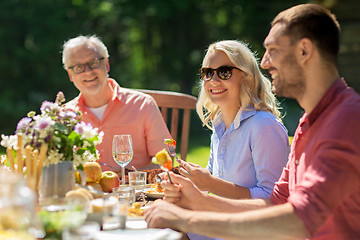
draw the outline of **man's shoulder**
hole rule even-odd
[[[333,112],[341,115],[345,115],[349,114],[353,116],[355,115],[359,116],[360,112],[360,96],[355,90],[351,88],[347,88],[347,89],[341,92],[334,101],[335,101],[334,107],[338,111],[333,111]]]
[[[325,136],[330,137],[337,139],[347,138],[347,135],[352,135],[355,133],[360,133],[360,124],[358,123],[360,118],[360,95],[350,89],[348,89],[340,93],[329,104],[324,112],[320,115],[319,120],[316,121],[316,131],[322,133],[321,136]]]
[[[127,102],[131,101],[136,102],[150,102],[154,101],[153,97],[147,94],[134,89],[122,88],[121,89],[118,93],[118,96],[120,100],[123,99]]]
[[[78,96],[73,99],[65,103],[64,107],[70,109],[74,109],[74,110],[79,108],[79,96]]]

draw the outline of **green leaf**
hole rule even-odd
[[[69,132],[66,126],[58,123],[55,123],[54,128],[55,131],[59,131],[57,132],[61,135],[68,135],[69,133]]]

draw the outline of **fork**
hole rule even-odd
[[[173,184],[173,182],[170,176],[169,171],[169,170],[161,165],[160,164],[161,169],[167,173],[170,183]]]
[[[101,162],[96,162],[99,163],[101,165],[106,166],[110,168],[115,172],[118,172],[122,169],[116,168],[115,168],[112,166],[108,164]]]
[[[178,158],[175,150],[175,146],[173,145],[167,144],[167,146],[169,153],[172,157],[175,157],[177,162],[179,163],[179,158]]]

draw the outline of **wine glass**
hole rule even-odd
[[[132,140],[131,135],[114,135],[113,139],[112,150],[112,155],[114,160],[121,168],[121,173],[122,185],[125,185],[125,167],[132,159],[133,155],[133,151]]]

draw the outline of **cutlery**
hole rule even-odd
[[[175,150],[175,146],[172,146],[168,145],[167,147],[170,155],[173,157],[175,157],[177,162],[179,163],[179,158],[178,158],[176,153]]]
[[[161,165],[162,166],[160,166],[163,171],[167,172],[168,177],[171,184],[173,184],[173,182],[170,176],[169,171],[169,170]]]
[[[115,172],[117,172],[115,173],[119,172],[119,168],[115,168],[112,166],[108,164],[101,162],[96,162],[99,163],[101,165],[106,166],[110,168]]]
[[[171,156],[176,158],[176,160],[179,164],[179,158],[178,158],[175,150],[176,146],[176,144],[175,140],[171,139],[165,139],[165,144],[167,144],[168,151]]]

